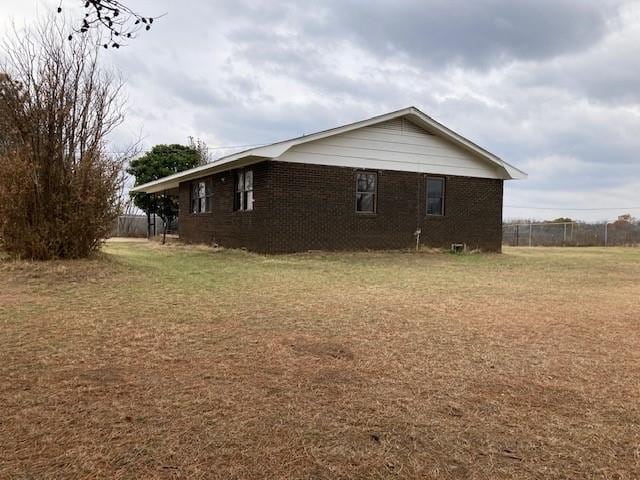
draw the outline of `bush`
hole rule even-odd
[[[68,42],[63,25],[54,21],[45,21],[28,32],[17,32],[3,44],[4,55],[0,80],[0,245],[12,256],[32,259],[75,258],[87,256],[98,248],[119,212],[122,173],[122,160],[109,155],[105,148],[105,138],[122,120],[120,97],[121,84],[99,67],[95,37],[82,35]]]

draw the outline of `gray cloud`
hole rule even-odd
[[[354,0],[349,0],[334,12],[348,12],[347,16],[342,16],[344,28],[354,28],[361,44],[370,46],[389,54],[399,51],[410,53],[413,58],[425,60],[431,65],[441,65],[453,62],[461,65],[487,68],[498,62],[512,59],[539,60],[582,49],[598,42],[606,31],[608,18],[611,14],[613,2],[592,2],[581,0],[538,0],[534,2],[516,2],[509,0],[495,0],[484,2],[471,2],[460,0],[413,1],[394,12],[389,3],[379,0],[363,4]]]
[[[168,12],[150,31],[117,52],[105,51],[105,59],[121,70],[129,97],[128,117],[117,141],[143,134],[146,144],[184,142],[189,135],[201,137],[212,146],[265,143],[319,130],[412,104],[509,161],[529,171],[530,179],[506,184],[506,204],[584,207],[637,204],[640,170],[636,152],[640,151],[640,57],[636,54],[640,36],[640,3],[636,0],[408,0],[401,2],[389,0],[329,0],[313,3],[284,0],[231,0],[176,2],[169,0],[138,0],[135,8],[150,15]],[[27,11],[24,0],[5,0],[0,6],[0,22],[14,11],[27,20],[35,18],[36,10]],[[40,10],[57,8],[57,0],[39,0]],[[540,212],[507,211],[506,216],[537,216]],[[583,218],[596,218],[600,213],[583,212]],[[542,213],[559,217],[564,211]]]
[[[406,53],[415,61],[436,69],[452,64],[474,68],[490,68],[501,62],[516,60],[542,60],[581,50],[598,43],[614,23],[621,3],[617,0],[590,1],[580,0],[542,0],[519,2],[508,0],[491,0],[470,2],[465,0],[410,0],[400,3],[390,0],[374,0],[364,3],[357,0],[336,0],[309,7],[303,13],[290,3],[282,2],[259,8],[249,2],[243,3],[245,11],[269,21],[261,24],[261,31],[257,32],[254,25],[235,33],[234,39],[252,44],[255,49],[268,48],[272,55],[277,55],[278,48],[269,48],[273,46],[283,46],[283,37],[273,27],[280,26],[314,40],[319,45],[331,46],[341,39],[353,40],[362,48],[382,58]],[[295,47],[296,36],[292,34],[288,48]],[[262,57],[266,61],[278,61],[273,57]]]
[[[640,103],[640,58],[637,54],[635,45],[618,42],[614,40],[600,45],[593,50],[572,58],[566,58],[543,65],[525,65],[513,80],[524,88],[534,87],[541,85],[549,85],[579,94],[593,101],[622,105],[631,103],[636,104]]]

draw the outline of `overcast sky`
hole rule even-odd
[[[640,201],[640,1],[598,0],[337,0],[322,2],[227,0],[127,0],[131,7],[148,16],[168,14],[126,48],[104,51],[105,61],[114,63],[127,83],[128,105],[126,122],[114,137],[115,149],[142,136],[145,147],[158,143],[186,143],[188,136],[200,137],[212,148],[273,142],[412,105],[530,174],[528,180],[505,183],[505,217],[548,219],[563,216],[585,219],[609,219],[627,211],[640,217]],[[56,8],[60,0],[1,0],[0,27],[5,31],[11,18],[20,25]],[[62,7],[81,18],[80,0],[62,0]],[[564,210],[519,209],[512,206],[556,207]],[[614,208],[619,210],[579,211],[568,208]],[[216,156],[229,151],[215,148]]]

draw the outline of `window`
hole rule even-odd
[[[253,186],[253,171],[248,169],[237,170],[235,177],[234,211],[249,211],[253,210],[254,201]]]
[[[427,177],[427,215],[431,215],[440,216],[444,215],[444,193],[445,183],[444,178],[431,177]]]
[[[356,212],[363,213],[376,213],[377,182],[377,174],[368,172],[357,172],[356,177]]]
[[[191,214],[204,213],[208,213],[212,211],[212,202],[213,198],[212,183],[210,180],[207,181],[192,182],[191,186]]]

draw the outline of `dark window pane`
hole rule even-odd
[[[427,179],[427,190],[429,198],[441,198],[443,194],[443,189],[444,183],[442,179]]]
[[[375,193],[376,191],[376,183],[377,175],[373,174],[369,174],[368,176],[367,174],[367,192]]]
[[[368,193],[356,193],[356,210],[359,212],[375,212],[375,195]]]
[[[376,174],[370,173],[357,173],[357,192],[362,192],[375,193],[376,189]]]
[[[357,190],[358,192],[362,192],[366,191],[367,182],[365,174],[361,173],[357,174]]]
[[[191,206],[191,210],[190,208],[191,213],[197,213],[197,185],[194,183],[191,184],[190,200]]]
[[[235,193],[234,198],[234,210],[241,210],[242,204],[242,193],[243,192],[239,191]]]
[[[442,215],[443,209],[443,203],[442,198],[427,198],[427,215]]]
[[[440,178],[427,178],[427,215],[444,215],[444,179]]]

